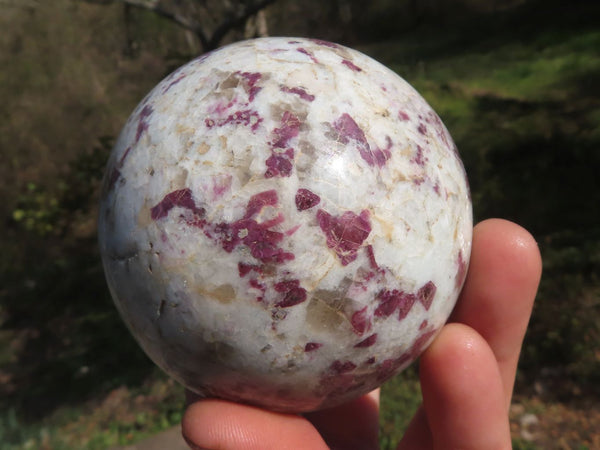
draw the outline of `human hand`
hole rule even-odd
[[[508,415],[519,355],[541,275],[541,258],[535,241],[526,230],[508,221],[492,219],[475,226],[469,272],[461,295],[448,323],[421,357],[419,366],[423,403],[415,415],[398,447],[404,449],[511,449],[511,442]],[[378,428],[379,390],[339,407],[302,415],[276,413],[249,406],[213,399],[195,400],[189,405],[182,420],[182,434],[192,448],[236,450],[299,449],[321,450],[329,448],[343,450],[378,449]]]

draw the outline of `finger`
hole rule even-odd
[[[408,426],[401,441],[398,445],[398,450],[424,450],[433,449],[432,437],[424,407],[421,404]]]
[[[533,302],[541,274],[541,260],[536,243],[527,231],[515,224],[502,220],[493,219],[482,222],[475,227],[473,235],[473,247],[468,275],[461,295],[450,320],[465,323],[479,332],[489,343],[496,359],[504,388],[504,405],[509,406],[518,358],[523,337],[531,312]],[[421,407],[407,429],[400,448],[432,448],[430,425],[427,421],[425,410]]]
[[[473,247],[470,263],[470,268],[465,285],[450,320],[468,325],[474,329],[489,343],[498,363],[504,386],[506,409],[510,403],[519,355],[541,276],[541,257],[535,240],[525,229],[511,222],[497,219],[491,219],[478,224],[474,230]]]
[[[444,327],[439,336],[422,356],[420,364],[420,373],[423,395],[423,409],[420,413],[420,425],[405,435],[400,447],[406,449],[414,448],[453,449],[511,449],[511,443],[508,417],[504,404],[504,390],[501,377],[495,357],[487,342],[474,330],[462,324],[451,324]]]
[[[366,395],[340,406],[328,409],[305,414],[306,418],[313,424],[330,447],[336,449],[359,449],[363,450],[378,449],[379,415],[379,389]]]
[[[246,450],[295,449],[317,450],[328,448],[319,434],[309,421],[298,415],[276,413],[250,406],[237,404],[220,400],[206,399],[190,404],[186,410],[182,422],[182,434],[192,449]]]

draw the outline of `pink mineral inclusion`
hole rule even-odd
[[[186,74],[184,73],[180,73],[182,74],[179,74],[177,78],[176,78],[167,85],[163,90],[163,94],[169,91],[171,88],[172,87],[177,84],[186,77]]]
[[[366,338],[355,345],[353,346],[356,348],[364,348],[369,347],[375,344],[377,340],[377,333],[374,333]]]
[[[269,191],[264,191],[252,196],[248,202],[245,213],[244,218],[249,218],[257,214],[263,207],[268,206],[276,206],[278,203],[278,196],[276,190],[267,190]]]
[[[112,190],[121,176],[121,173],[117,168],[113,167],[107,180],[107,189],[108,191]]]
[[[288,177],[291,175],[293,167],[292,161],[294,152],[290,147],[285,153],[281,154],[273,154],[267,159],[265,163],[267,167],[265,174],[265,178],[270,178],[279,176],[284,177]]]
[[[276,190],[267,190],[252,196],[248,202],[245,213],[243,218],[233,223],[222,223],[205,230],[206,234],[210,236],[214,234],[226,252],[231,252],[240,245],[244,245],[249,249],[252,256],[263,264],[273,263],[278,264],[294,259],[294,255],[281,249],[278,245],[285,239],[285,234],[271,229],[284,221],[283,215],[279,214],[273,219],[259,223],[253,218],[267,206],[278,206],[278,196]],[[276,292],[283,294],[280,301],[274,306],[287,307],[303,302],[306,298],[306,291],[299,286],[298,280],[279,282],[274,287]],[[263,273],[263,266],[239,262],[238,267],[239,277],[243,277],[252,272]],[[263,294],[256,299],[260,301],[264,298],[267,287],[256,279],[249,280],[250,286],[259,290]]]
[[[436,331],[434,328],[430,330],[426,331],[419,336],[415,341],[411,347],[409,353],[411,359],[413,360],[417,358],[422,351],[426,343],[435,335]]]
[[[410,293],[395,289],[392,290],[384,289],[379,292],[376,297],[378,305],[374,312],[374,316],[384,318],[388,317],[398,311],[398,320],[403,320],[409,313],[416,301],[420,302],[426,310],[429,310],[435,296],[437,288],[433,282],[429,281],[418,290],[416,294]]]
[[[262,78],[262,74],[257,72],[236,72],[236,75],[240,75],[245,81],[246,87],[246,91],[248,94],[248,98],[249,102],[252,102],[258,93],[262,88],[256,85],[261,78]]]
[[[259,291],[261,293],[256,297],[256,301],[261,302],[264,300],[264,297],[266,293],[267,289],[266,285],[262,283],[256,279],[253,279],[249,280],[249,285],[253,288]]]
[[[118,167],[121,168],[123,167],[126,159],[130,152],[132,148],[130,145],[129,147],[127,147],[124,153],[120,159],[119,160]]]
[[[323,40],[317,39],[309,39],[313,42],[318,45],[336,49],[341,47],[338,44]]]
[[[353,329],[356,333],[360,335],[371,328],[371,322],[367,310],[367,305],[361,309],[353,313],[353,314],[350,320]]]
[[[323,346],[323,344],[321,343],[311,342],[307,342],[304,349],[305,352],[309,352],[317,349]]]
[[[300,127],[300,121],[295,115],[288,111],[285,111],[282,117],[280,127],[273,130],[273,134],[275,138],[272,144],[272,147],[277,148],[286,148],[291,139],[298,136]]]
[[[274,305],[277,307],[284,307],[284,308],[297,305],[305,301],[307,297],[306,290],[300,286],[299,280],[289,280],[276,283],[274,286],[275,291],[283,294],[282,298],[279,302]]]
[[[436,292],[437,288],[435,284],[431,281],[429,281],[422,287],[421,287],[417,293],[417,298],[422,305],[423,305],[426,310],[429,310]]]
[[[297,51],[308,56],[311,60],[314,63],[318,64],[319,62],[314,56],[314,55],[307,50],[303,48],[298,48]]]
[[[355,65],[352,61],[345,59],[342,62],[342,64],[346,66],[352,70],[353,71],[357,72],[361,72],[362,70],[361,68]]]
[[[206,211],[202,208],[197,208],[193,199],[191,190],[188,188],[174,191],[166,195],[158,204],[151,208],[151,217],[153,220],[157,220],[167,216],[171,209],[175,207],[180,207],[188,209],[202,217]]]
[[[410,119],[409,115],[405,112],[403,111],[399,111],[398,114],[398,118],[402,121],[409,121]]]
[[[270,220],[259,223],[253,218],[266,206],[274,206],[278,204],[278,197],[275,190],[264,191],[251,197],[246,207],[246,211],[243,218],[234,222],[210,223],[204,220],[205,210],[196,206],[190,188],[184,188],[167,194],[158,204],[151,208],[151,219],[156,220],[164,218],[175,207],[185,208],[194,213],[192,219],[185,219],[188,225],[203,229],[206,236],[218,242],[225,251],[230,253],[240,245],[244,245],[249,249],[252,256],[263,263],[281,263],[294,259],[294,255],[281,249],[278,245],[284,238],[286,234],[270,229],[285,221],[281,214]],[[241,276],[247,273],[244,268],[238,268]]]
[[[281,213],[270,219],[259,222],[255,218],[265,207],[277,207],[279,200],[276,190],[267,190],[254,195],[248,200],[243,217],[233,222],[211,223],[204,219],[205,213],[204,208],[198,207],[194,201],[191,190],[187,188],[168,193],[161,201],[151,208],[151,219],[158,220],[165,218],[173,208],[178,207],[186,209],[192,212],[192,216],[180,214],[179,219],[191,226],[202,229],[205,235],[219,245],[224,251],[231,253],[240,245],[245,246],[252,257],[256,259],[259,263],[238,262],[238,274],[240,278],[248,277],[248,283],[249,289],[257,290],[256,301],[263,301],[267,292],[271,290],[278,298],[274,303],[275,308],[288,308],[306,301],[307,293],[298,279],[286,279],[272,284],[260,281],[266,266],[270,264],[281,264],[294,259],[294,254],[284,251],[279,245],[288,234],[273,230],[285,220]],[[282,320],[287,315],[282,312],[278,317]]]
[[[311,208],[317,205],[320,201],[320,197],[316,194],[309,190],[304,188],[300,188],[297,192],[295,198],[295,203],[298,211],[303,211]]]
[[[281,126],[273,130],[274,141],[271,144],[271,156],[265,162],[267,169],[265,173],[265,178],[280,177],[290,177],[293,168],[294,152],[294,148],[287,148],[290,140],[294,138],[299,134],[300,122],[296,116],[288,111],[285,111],[281,120]],[[284,152],[279,149],[286,149]]]
[[[315,97],[314,95],[308,93],[304,88],[300,87],[292,87],[292,88],[285,86],[283,86],[279,89],[283,92],[297,95],[302,99],[306,101],[310,102],[314,101]]]
[[[428,113],[426,119],[425,117],[426,122],[434,126],[434,131],[435,129],[436,134],[441,141],[443,141],[446,146],[451,148],[454,147],[453,150],[456,151],[457,149],[452,145],[451,138],[449,138],[448,134],[439,116],[434,112],[432,111]]]
[[[233,178],[231,174],[221,174],[211,177],[212,186],[213,200],[221,198],[225,193],[231,189],[231,184]]]
[[[252,271],[262,272],[262,270],[260,266],[238,262],[238,273],[241,279],[242,278],[246,276],[246,275]]]
[[[420,334],[411,347],[398,357],[387,359],[381,362],[377,369],[377,377],[378,381],[383,382],[392,376],[398,367],[408,362],[416,359],[422,351],[424,346],[431,337],[437,332],[433,329]]]
[[[353,362],[349,361],[342,362],[338,360],[336,360],[331,364],[330,369],[332,372],[339,375],[340,374],[346,373],[354,370],[357,366]]]
[[[365,148],[370,147],[363,131],[349,114],[343,113],[333,124],[334,128],[338,133],[340,143],[347,144],[351,140],[356,141],[361,146]]]
[[[147,131],[149,124],[147,120],[152,114],[153,110],[152,106],[146,104],[142,109],[139,115],[139,120],[136,132],[135,143],[138,143],[143,133]]]
[[[129,154],[132,148],[130,145],[125,151],[121,158],[119,160],[117,167],[113,167],[108,178],[108,191],[112,190],[121,176],[121,173],[119,169],[123,168],[125,161]]]
[[[378,271],[381,269],[375,259],[374,250],[372,246],[373,245],[368,245],[364,248],[366,248],[367,255],[371,269]]]
[[[417,153],[416,155],[411,161],[422,167],[424,167],[426,163],[428,160],[428,158],[424,156],[424,151],[422,147],[418,145],[417,148]]]
[[[386,380],[392,376],[395,370],[399,367],[401,363],[397,360],[391,359],[392,358],[384,360],[378,367],[377,370],[377,377],[378,381],[382,382]]]
[[[284,234],[279,232],[270,230],[269,228],[253,220],[243,220],[235,223],[230,227],[230,233],[227,233],[227,240],[222,241],[225,250],[230,252],[239,245],[243,244],[249,248],[252,256],[264,263],[281,263],[289,260],[294,259],[294,255],[284,251],[277,246],[284,239]],[[239,236],[246,229],[247,235],[241,239]]]
[[[357,256],[357,251],[368,236],[371,230],[368,210],[364,210],[358,215],[351,211],[346,211],[340,216],[333,216],[322,209],[317,210],[317,220],[321,230],[325,233],[327,246],[335,251],[341,262],[344,266],[355,260]]]
[[[229,124],[245,126],[250,126],[252,131],[256,131],[263,120],[256,111],[249,109],[245,109],[230,114],[226,117],[218,118],[214,119],[209,117],[204,120],[206,127],[210,129],[214,127],[222,127]]]
[[[371,166],[383,167],[391,156],[390,148],[392,144],[391,139],[387,136],[387,146],[384,150],[376,147],[372,150],[363,131],[349,114],[344,113],[333,123],[333,127],[337,134],[336,139],[343,144],[347,144],[351,141],[354,141],[358,148],[361,158]]]
[[[388,317],[396,311],[399,306],[401,301],[406,301],[405,298],[406,295],[402,292],[397,290],[391,290],[384,289],[378,293],[377,298],[379,304],[374,312],[375,317]]]

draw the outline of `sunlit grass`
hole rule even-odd
[[[412,367],[393,378],[383,385],[381,393],[380,415],[380,445],[382,450],[388,450],[395,449],[417,409],[421,402],[421,392],[416,370]]]
[[[411,36],[406,44],[401,40],[368,47],[367,51],[386,63],[415,87],[440,115],[451,132],[468,167],[468,172],[476,190],[474,197],[476,213],[487,210],[484,204],[495,198],[503,198],[505,186],[498,180],[490,179],[488,174],[496,172],[486,157],[489,151],[499,155],[506,149],[518,148],[524,142],[539,140],[540,144],[550,143],[557,134],[573,139],[577,136],[591,141],[600,135],[600,114],[597,107],[589,107],[586,89],[594,89],[591,79],[600,72],[600,31],[582,29],[568,32],[546,32],[523,41],[515,40],[500,45],[493,39],[466,46],[464,51],[439,52],[430,35],[424,39],[421,53],[418,44]],[[420,400],[420,392],[414,371],[407,378],[399,377],[384,387],[382,402],[381,444],[383,449],[394,448]],[[513,444],[515,448],[526,450],[537,449],[536,445],[521,439],[514,439]],[[575,141],[564,149],[577,156],[579,143]],[[443,48],[445,43],[441,40],[436,43]],[[534,178],[528,184],[538,183]]]
[[[113,390],[107,397],[72,406],[62,406],[49,416],[38,422],[31,424],[20,420],[15,410],[11,408],[0,414],[0,449],[5,450],[30,449],[72,450],[76,449],[101,450],[114,446],[131,444],[180,423],[183,412],[183,388],[157,370],[141,386],[129,389],[124,387]]]
[[[425,50],[420,58],[418,49],[413,44],[406,62],[402,63],[402,41],[394,41],[379,49],[371,47],[366,49],[388,64],[397,72],[416,85],[428,81],[443,85],[457,85],[474,94],[490,92],[498,96],[534,100],[553,98],[557,100],[565,100],[565,89],[564,80],[600,69],[600,56],[597,50],[600,46],[600,30],[582,30],[567,37],[557,33],[543,34],[529,41],[486,46],[482,43],[469,45],[462,52],[451,52],[447,57],[442,50],[430,57],[430,50]],[[392,57],[396,61],[389,61]]]

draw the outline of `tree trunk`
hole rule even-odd
[[[246,23],[244,34],[244,39],[249,39],[259,37],[268,37],[268,27],[266,15],[265,11],[261,9],[255,16],[248,19]]]
[[[133,37],[132,22],[133,22],[132,11],[132,6],[124,2],[123,7],[123,13],[125,36],[125,46],[123,52],[127,58],[131,58],[135,56],[136,50],[136,43]]]

